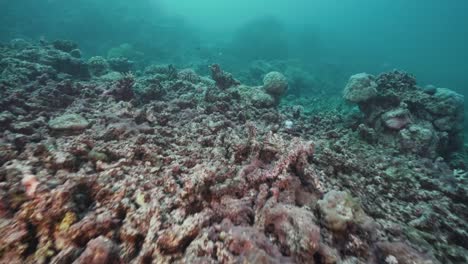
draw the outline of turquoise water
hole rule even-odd
[[[65,1],[43,0],[24,0],[20,1],[1,1],[0,38],[6,40],[19,37],[36,39],[42,37],[48,39],[65,38],[77,41],[87,56],[104,53],[110,48],[126,42],[145,53],[146,58],[167,61],[180,64],[189,63],[196,59],[224,60],[233,65],[247,65],[252,58],[252,54],[259,53],[261,59],[297,59],[313,66],[326,65],[336,67],[343,76],[362,71],[376,73],[395,68],[406,70],[416,75],[422,85],[431,84],[440,87],[448,87],[463,93],[468,84],[465,77],[468,67],[468,19],[466,15],[467,4],[460,1],[412,1],[396,0],[390,1],[352,0],[301,0],[291,1],[243,0],[235,1],[203,0],[199,1],[183,0],[176,1],[162,0],[113,1],[105,0],[98,1],[86,0]],[[236,39],[244,27],[259,31],[256,37]],[[232,62],[230,55],[236,56],[237,61]],[[272,22],[272,27],[263,25]]]
[[[461,1],[383,0],[83,0],[0,0],[0,235],[0,263],[356,263],[400,263],[449,264],[468,263],[468,136],[464,95],[468,94],[468,28],[467,5]]]

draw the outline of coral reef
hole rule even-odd
[[[306,65],[295,60],[275,60],[271,61],[259,60],[255,60],[247,67],[243,67],[234,72],[241,82],[245,84],[256,85],[262,85],[262,82],[266,75],[271,72],[279,72],[284,75],[288,83],[286,93],[296,99],[305,98],[309,96],[315,98],[320,95],[325,95],[324,98],[331,97],[336,97],[336,95],[342,88],[343,81],[339,76],[336,71],[328,72],[323,69],[328,69],[326,64],[319,68]]]
[[[110,67],[108,61],[107,63],[106,59],[100,56],[95,56],[93,57],[91,57],[88,61],[90,74],[98,77],[108,73]]]
[[[48,63],[66,53],[51,46],[25,42],[7,45],[1,55],[0,146],[0,262],[17,263],[402,263],[468,263],[467,233],[468,177],[463,167],[453,167],[445,160],[414,149],[438,137],[436,153],[441,153],[443,132],[452,145],[457,132],[460,96],[446,89],[427,91],[416,87],[414,79],[400,72],[387,73],[348,85],[349,93],[360,93],[358,104],[365,116],[359,116],[337,109],[320,114],[293,106],[284,97],[279,107],[266,89],[244,85],[214,65],[212,79],[188,69],[179,70],[170,65],[150,66],[133,74],[110,73],[84,80],[80,74],[66,74]],[[368,140],[372,134],[379,143],[387,134],[401,144],[376,144]],[[370,83],[378,95],[362,96],[360,89],[367,89]],[[280,78],[280,85],[275,91],[284,91],[285,79]],[[75,57],[89,71],[91,64]]]
[[[426,90],[417,86],[415,78],[406,73],[398,71],[388,72],[377,77],[363,73],[352,76],[345,88],[343,97],[350,102],[357,103],[364,116],[363,123],[370,129],[374,130],[379,142],[389,145],[398,145],[401,150],[410,152],[434,158],[438,156],[446,157],[455,151],[460,150],[462,138],[463,109],[464,101],[463,96],[445,88],[439,88]]]
[[[131,72],[134,66],[134,62],[125,58],[120,57],[118,58],[111,58],[107,59],[110,69],[111,69],[114,71],[122,73],[126,73]]]
[[[69,40],[56,40],[52,42],[53,47],[58,50],[64,51],[65,52],[70,53],[74,50],[78,49],[78,44],[75,43]]]
[[[223,71],[218,64],[214,64],[210,66],[212,79],[215,81],[217,86],[221,89],[226,89],[233,86],[238,85],[241,83],[235,79],[234,78],[231,74]]]
[[[364,102],[378,95],[377,88],[377,84],[375,81],[375,77],[369,74],[361,73],[351,76],[345,88],[343,93],[343,97],[347,100],[351,102],[358,103]]]
[[[286,91],[288,87],[288,83],[286,77],[282,74],[278,72],[271,72],[267,74],[266,74],[263,80],[263,89],[274,98],[278,104],[281,98],[281,97]]]

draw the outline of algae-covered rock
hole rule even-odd
[[[6,162],[13,159],[17,154],[17,152],[15,148],[12,144],[0,143],[0,166],[4,164]]]
[[[214,64],[210,66],[211,74],[212,79],[215,81],[217,87],[223,90],[227,89],[231,87],[236,86],[242,84],[237,80],[235,79],[231,73],[226,72],[221,69],[220,65],[216,64]]]
[[[445,131],[449,132],[455,128],[456,130],[458,129],[457,126],[458,126],[462,127],[462,123],[461,120],[458,120],[459,118],[455,118],[450,116],[446,116],[437,119],[433,121],[434,126],[439,130],[441,131]],[[459,119],[463,119],[463,117],[462,117]]]
[[[27,42],[27,41],[21,38],[15,38],[17,39],[12,39],[9,44],[14,49],[23,49],[27,48],[31,46],[31,43]]]
[[[88,61],[89,69],[90,73],[94,76],[101,76],[105,74],[109,71],[109,64],[106,60],[106,59],[100,56],[93,56],[95,57],[91,57]]]
[[[423,156],[430,156],[434,154],[436,150],[439,139],[435,133],[433,128],[430,124],[420,125],[413,124],[399,132],[401,149],[409,151],[413,153],[419,154]]]
[[[327,193],[326,193],[323,199],[318,201],[318,206],[322,214],[325,225],[330,229],[337,232],[342,232],[346,230],[349,224],[360,220],[363,214],[363,212],[358,202],[349,194],[346,192],[333,190]]]
[[[59,116],[49,121],[48,125],[50,129],[58,131],[78,131],[86,129],[89,125],[89,122],[85,118],[78,114],[66,114]]]
[[[291,256],[299,262],[305,262],[313,257],[314,254],[318,251],[320,242],[320,229],[318,226],[314,225],[315,217],[313,213],[303,208],[285,204],[277,204],[272,206],[266,206],[264,211],[259,219],[262,219],[264,227],[276,237],[282,248],[287,249]]]
[[[288,83],[286,77],[282,74],[279,72],[271,72],[267,74],[266,74],[263,80],[263,87],[266,92],[276,98],[280,96],[285,93],[288,87]]]
[[[77,49],[78,47],[79,46],[75,43],[69,40],[56,40],[52,42],[52,44],[55,49],[63,51],[69,53],[73,50]]]
[[[75,223],[77,221],[77,217],[75,213],[71,212],[67,212],[60,223],[57,227],[58,231],[67,231],[71,225]]]
[[[71,54],[57,50],[50,52],[49,56],[41,58],[41,62],[52,67],[59,72],[68,74],[74,77],[87,79],[89,76],[89,69],[87,64],[82,60],[71,55]]]
[[[251,98],[251,101],[254,106],[260,108],[266,108],[271,107],[275,105],[275,101],[273,97],[270,95],[266,93],[262,92],[258,92],[258,93],[253,94]]]
[[[7,124],[9,124],[16,118],[15,115],[8,111],[4,111],[0,113],[0,125],[5,126],[5,128]]]
[[[70,50],[70,55],[75,58],[79,58],[78,59],[82,57],[82,53],[80,49],[75,49],[71,51]]]
[[[124,74],[114,71],[110,71],[105,74],[100,76],[99,79],[103,81],[110,82],[115,82],[123,78],[124,76]]]
[[[461,95],[449,89],[445,88],[437,88],[436,92],[433,96],[433,100],[431,104],[427,104],[426,107],[428,111],[434,114],[443,115],[443,116],[456,114],[456,113],[461,111],[463,108],[464,99],[463,95]]]
[[[344,99],[351,102],[358,103],[366,101],[376,96],[377,94],[377,84],[374,76],[366,73],[359,73],[351,76],[344,90],[343,95]]]
[[[125,58],[120,57],[118,58],[111,58],[107,59],[110,69],[117,72],[122,73],[126,73],[131,72],[132,69],[134,65],[134,62]]]
[[[396,148],[403,152],[408,152],[428,157],[442,156],[445,158],[460,150],[462,146],[463,114],[464,99],[462,95],[445,88],[439,88],[430,90],[422,88],[416,85],[416,79],[411,75],[401,71],[396,70],[381,74],[377,77],[364,73],[352,75],[343,92],[344,99],[350,102],[357,103],[363,114],[362,123],[375,130],[377,142],[389,147]]]
[[[118,246],[111,240],[103,236],[96,237],[98,238],[90,240],[87,244],[85,251],[81,254],[79,258],[72,263],[80,263],[85,264],[85,263],[89,264],[108,263],[120,263],[120,259],[118,255]]]
[[[101,152],[97,150],[93,149],[88,154],[88,158],[93,161],[108,161],[109,159],[108,155],[103,152]]]
[[[56,71],[52,67],[47,65],[31,62],[9,57],[4,59],[0,60],[0,77],[6,81],[7,80],[14,83],[26,83],[29,81],[33,80],[42,75],[46,74],[49,76],[56,76]]]

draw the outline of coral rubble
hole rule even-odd
[[[178,70],[172,66],[152,66],[133,74],[126,73],[130,66],[123,58],[113,62],[98,56],[86,61],[68,54],[79,48],[71,42],[60,42],[36,44],[17,41],[5,46],[1,56],[0,143],[0,262],[19,263],[354,263],[468,263],[468,211],[467,174],[462,166],[455,167],[447,160],[456,149],[462,98],[448,89],[424,90],[417,87],[414,78],[403,72],[390,72],[376,77],[365,74],[353,76],[345,89],[345,99],[358,104],[363,113],[361,117],[338,111],[310,114],[298,108],[277,106],[289,83],[279,72],[268,73],[263,86],[253,87],[243,85],[217,65],[212,66],[212,80],[189,69]]]

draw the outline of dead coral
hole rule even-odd
[[[212,79],[216,82],[216,86],[221,89],[224,90],[233,86],[240,85],[240,82],[235,79],[234,78],[230,73],[227,73],[222,70],[218,64],[214,64],[210,66]]]

